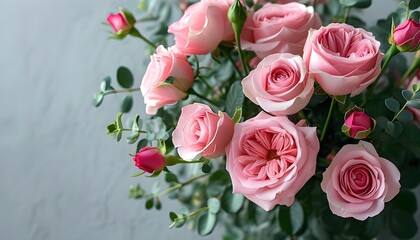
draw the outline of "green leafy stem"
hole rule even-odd
[[[157,197],[160,197],[165,195],[169,193],[178,189],[180,189],[189,184],[190,184],[199,179],[206,177],[209,174],[203,174],[191,178],[185,181],[186,182],[179,183],[157,194]]]

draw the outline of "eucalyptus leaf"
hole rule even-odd
[[[150,197],[146,200],[145,205],[146,209],[150,209],[153,208],[154,204],[155,197],[154,199],[154,197]]]
[[[299,201],[295,201],[290,207],[281,206],[279,209],[278,215],[279,225],[280,223],[280,228],[289,235],[295,235],[302,227],[304,225],[305,217],[303,209]]]
[[[412,96],[413,98],[414,93],[412,91],[408,90],[402,90],[402,91],[401,93],[405,100],[407,101],[411,100]]]
[[[212,163],[210,162],[205,162],[207,163],[203,163],[202,170],[203,173],[210,173],[212,169]]]
[[[343,6],[348,7],[363,8],[367,8],[372,4],[372,0],[340,0],[340,2]]]
[[[95,107],[99,107],[103,101],[104,96],[103,93],[104,92],[99,91],[97,92],[95,92],[93,98],[93,102],[92,102]]]
[[[419,8],[420,6],[420,1],[418,0],[410,0],[408,5],[409,7],[409,9],[413,10]]]
[[[385,104],[389,110],[395,113],[397,113],[400,109],[400,105],[398,101],[396,99],[392,98],[388,98],[386,99],[385,100]]]
[[[407,102],[407,106],[414,107],[412,108],[420,109],[420,101],[418,100],[411,100]]]
[[[417,232],[417,224],[415,220],[412,215],[406,211],[399,209],[394,209],[391,214],[391,217],[389,218],[390,222],[390,228],[393,235],[398,238],[403,239],[409,239],[414,237]]]
[[[165,177],[165,181],[169,183],[175,182],[178,183],[178,180],[177,175],[173,174],[175,173],[169,172],[167,173],[166,173]]]
[[[414,118],[412,112],[409,111],[405,109],[397,116],[397,120],[398,120],[403,123],[408,123],[412,122]]]
[[[214,214],[207,212],[203,214],[198,218],[197,225],[198,234],[201,236],[205,236],[210,234],[214,229],[216,225],[217,221],[217,216]]]
[[[212,197],[214,198],[209,198],[207,201],[207,205],[209,209],[209,213],[216,214],[220,211],[221,205],[219,199]]]
[[[206,191],[207,189],[207,194],[212,197],[215,197],[221,194],[225,189],[226,184],[230,181],[228,173],[224,170],[219,170],[215,172],[209,177],[208,187],[207,185]]]
[[[123,66],[122,66],[118,68],[117,73],[117,81],[121,87],[126,88],[130,88],[133,86],[134,80],[133,76],[130,70],[127,68]]]
[[[241,194],[236,194],[232,193],[232,187],[229,187],[228,189],[227,187],[223,194],[221,200],[221,205],[223,210],[229,213],[235,213],[239,211],[242,207],[245,199],[243,195]]]
[[[108,91],[109,90],[113,90],[113,88],[111,86],[111,78],[110,76],[106,76],[101,83],[100,88],[101,91],[104,92]]]
[[[131,109],[133,105],[133,99],[131,95],[126,95],[122,101],[121,103],[121,107],[120,108],[121,112],[126,113],[128,113]]]

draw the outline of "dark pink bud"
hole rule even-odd
[[[133,159],[135,163],[135,166],[144,171],[149,173],[153,173],[154,171],[163,169],[165,165],[166,161],[164,156],[160,153],[159,149],[155,147],[143,147],[134,157]]]
[[[419,23],[412,19],[408,19],[402,23],[394,29],[393,36],[393,41],[399,50],[403,52],[414,51],[418,49],[420,44],[420,23]]]
[[[362,139],[368,136],[372,130],[374,124],[372,119],[366,114],[362,111],[355,111],[348,115],[342,127],[342,132],[348,136],[357,139]]]
[[[130,29],[131,27],[122,13],[117,13],[119,14],[109,14],[107,18],[107,20],[114,30],[116,32],[124,31]]]

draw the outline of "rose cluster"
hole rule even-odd
[[[380,42],[368,31],[343,23],[332,23],[323,27],[320,17],[312,7],[293,1],[279,1],[280,3],[266,3],[262,1],[254,1],[263,4],[261,8],[249,12],[240,35],[243,50],[254,52],[258,60],[253,69],[241,79],[243,93],[259,112],[256,116],[241,120],[228,115],[223,108],[214,104],[190,103],[183,105],[177,124],[172,133],[172,142],[183,161],[193,161],[199,158],[215,159],[226,155],[226,169],[230,176],[234,193],[241,194],[268,212],[277,205],[291,206],[297,193],[315,175],[318,154],[322,146],[315,127],[310,127],[298,113],[309,106],[317,85],[325,93],[333,98],[343,96],[354,97],[365,91],[380,75],[384,55],[380,50]],[[182,17],[168,27],[168,32],[174,35],[175,45],[167,48],[159,46],[153,55],[142,80],[140,88],[146,105],[146,113],[153,115],[164,106],[174,104],[187,97],[197,77],[188,56],[208,54],[214,51],[223,43],[231,47],[235,40],[235,34],[227,14],[234,0],[202,0],[187,7]],[[393,163],[379,155],[372,144],[361,140],[358,144],[345,144],[335,155],[323,174],[321,188],[326,193],[331,211],[340,217],[351,217],[361,220],[377,215],[383,210],[384,204],[396,196],[400,188],[400,173]],[[353,139],[365,139],[372,131],[377,123],[361,109],[355,108],[346,114],[341,127],[344,134]],[[165,159],[153,148],[149,147],[140,151],[134,158],[137,166],[147,172],[164,169]],[[394,30],[394,40],[401,48],[413,50],[418,48],[419,33],[403,30],[413,22],[408,22]],[[132,26],[119,16],[112,25],[116,31],[124,31]],[[412,83],[418,81],[418,76],[413,78]]]

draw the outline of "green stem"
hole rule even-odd
[[[189,93],[198,97],[214,105],[215,106],[217,106],[217,104],[213,101],[202,95],[198,93],[192,88],[191,87],[189,91],[188,91]]]
[[[155,49],[156,49],[157,46],[149,40],[142,35],[136,28],[132,28],[132,29],[129,34],[135,37],[137,37],[144,41],[146,43],[151,47]]]
[[[224,56],[228,57],[227,58],[231,63],[234,68],[241,78],[243,78],[244,77],[240,70],[233,59],[230,53],[227,53],[223,48],[219,48]]]
[[[250,71],[250,66],[249,68],[248,62],[246,62],[243,51],[242,52],[240,38],[240,33],[236,31],[234,31],[235,33],[235,39],[237,44],[239,56],[246,76],[248,75]]]
[[[123,93],[127,93],[131,92],[140,91],[140,88],[131,88],[127,89],[113,90],[111,90],[107,91],[103,93],[103,97],[104,96],[112,94]]]
[[[118,130],[124,131],[128,131],[132,132],[132,129],[124,128]],[[147,131],[144,131],[140,130],[136,132],[143,133],[147,133]]]
[[[320,142],[322,142],[325,136],[329,123],[331,119],[332,113],[334,108],[335,102],[336,102],[334,98],[332,98],[329,110],[326,121],[325,121],[321,135],[320,140]]]
[[[196,77],[204,84],[205,84],[208,89],[213,89],[207,82],[204,78],[199,75]]]
[[[347,22],[351,7],[345,7],[345,11],[343,19],[343,23],[346,23]]]
[[[397,49],[395,44],[393,44],[388,50],[385,55],[385,60],[382,64],[381,69],[381,71],[372,84],[369,86],[368,91],[365,96],[364,102],[361,105],[362,108],[365,105],[372,94],[379,80],[382,76],[391,59],[397,54],[399,53],[399,50]]]
[[[177,184],[157,194],[158,197],[160,197],[173,191],[181,188],[199,179],[207,176],[207,174],[203,174],[191,178],[184,182],[180,183]]]
[[[414,75],[416,72],[420,67],[420,55],[416,54],[415,58],[409,68],[404,74],[399,81],[398,80],[397,86],[401,86],[404,82],[405,78],[406,79],[412,75]]]

